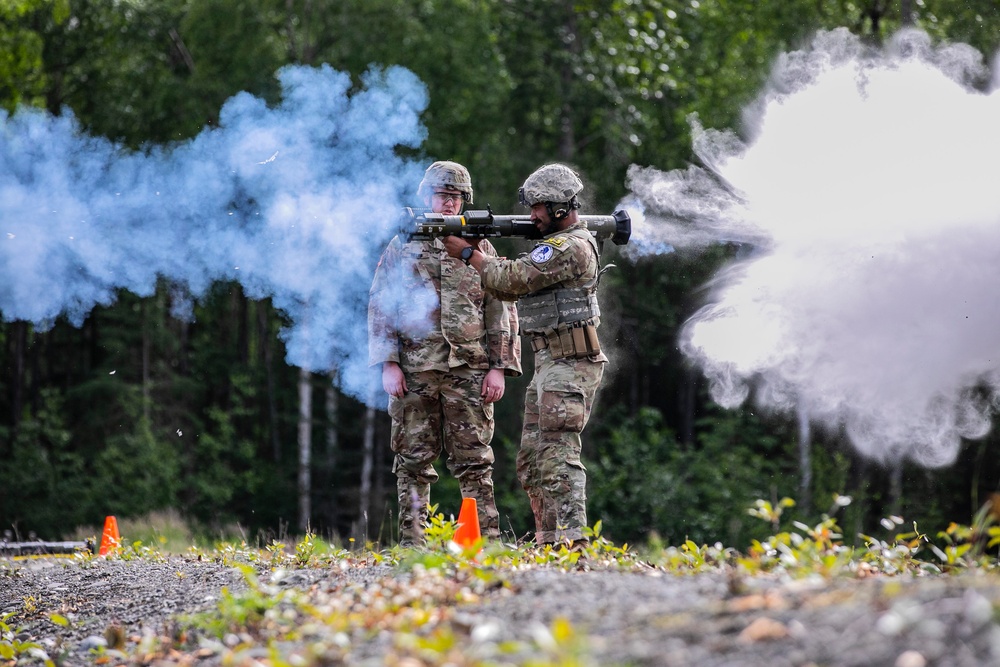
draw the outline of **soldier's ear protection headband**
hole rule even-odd
[[[572,210],[580,208],[580,204],[578,199],[575,194],[568,202],[555,203],[551,202],[545,202],[547,212],[551,220],[556,221],[560,221],[568,216]],[[528,206],[532,205],[528,201],[525,195],[524,188],[519,188],[519,200],[522,205]]]
[[[575,194],[568,202],[558,203],[546,202],[546,208],[550,218],[554,221],[561,221],[569,215],[572,210],[580,208],[580,204]]]

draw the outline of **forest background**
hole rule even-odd
[[[276,104],[281,92],[275,73],[285,65],[329,66],[358,82],[372,64],[405,66],[427,85],[426,139],[418,148],[402,149],[413,160],[454,159],[470,167],[478,202],[515,213],[516,189],[531,170],[550,160],[573,164],[589,183],[588,213],[610,213],[624,195],[625,170],[632,164],[677,170],[692,162],[690,115],[708,128],[741,130],[741,112],[759,93],[778,54],[805,46],[817,30],[845,27],[876,46],[908,23],[938,39],[969,44],[991,58],[1000,40],[1000,6],[989,0],[677,0],[422,0],[340,0],[5,0],[0,6],[0,105],[10,113],[33,106],[57,117],[71,110],[84,132],[136,149],[185,141],[216,123],[225,100],[244,90]],[[109,516],[134,517],[174,510],[206,537],[241,534],[262,539],[310,530],[333,539],[392,542],[395,528],[395,484],[388,445],[388,416],[379,404],[368,406],[340,389],[336,372],[314,373],[288,364],[280,333],[288,318],[269,298],[250,298],[236,282],[218,282],[194,305],[191,317],[177,318],[167,283],[145,298],[122,290],[113,304],[95,308],[78,327],[63,318],[43,329],[5,316],[0,335],[0,527],[23,539],[31,533],[51,540]],[[756,499],[796,498],[792,515],[807,520],[829,510],[840,493],[854,498],[841,520],[849,539],[893,513],[932,531],[969,518],[1000,485],[997,433],[965,444],[956,463],[940,469],[865,461],[839,433],[807,431],[792,415],[721,409],[709,399],[704,380],[677,351],[678,330],[704,299],[703,285],[740,248],[722,243],[709,249],[626,260],[610,248],[607,259],[619,265],[603,281],[602,306],[609,316],[601,334],[613,357],[585,439],[590,519],[615,541],[717,542],[740,548],[769,528],[746,513]],[[530,534],[530,511],[513,471],[531,350],[525,350],[526,376],[511,380],[497,411],[495,484],[504,531],[517,538]],[[440,512],[455,515],[460,503],[457,486],[441,465],[442,479],[431,492]],[[499,241],[507,255],[523,251],[525,241]]]

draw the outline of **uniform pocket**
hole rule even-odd
[[[585,399],[583,393],[579,391],[557,391],[547,390],[542,393],[539,409],[539,428],[543,431],[582,432],[585,424]]]

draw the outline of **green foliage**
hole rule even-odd
[[[216,124],[221,106],[228,98],[240,91],[246,91],[273,101],[277,99],[278,87],[274,74],[281,65],[285,64],[284,41],[279,33],[283,19],[274,9],[275,3],[268,0],[205,0],[187,3],[175,38],[168,30],[168,36],[175,40],[174,48],[181,51],[184,72],[178,77],[183,81],[182,94],[171,100],[179,116],[189,121],[186,134],[193,135],[205,125]]]
[[[174,450],[166,445],[165,441],[155,439],[146,427],[135,432],[109,438],[105,447],[93,461],[94,475],[91,483],[95,486],[89,500],[94,506],[89,516],[98,516],[117,513],[131,515],[145,510],[169,507],[175,499],[175,491],[180,478],[179,469]],[[104,489],[103,495],[96,489]]]
[[[12,113],[18,106],[39,106],[43,104],[49,81],[44,72],[43,62],[46,45],[46,36],[34,27],[40,19],[58,25],[65,23],[69,14],[70,0],[8,0],[0,5],[0,107]]]
[[[481,0],[438,0],[434,2],[400,3],[393,0],[346,0],[325,11],[316,11],[315,3],[299,0],[289,3],[287,40],[291,61],[312,64],[324,62],[357,78],[373,64],[405,66],[431,88],[430,102],[423,119],[429,131],[421,152],[435,159],[454,159],[470,166],[475,182],[476,204],[491,202],[504,208],[514,202],[509,180],[526,175],[512,170],[509,163],[511,130],[507,120],[513,85],[496,30],[496,4]],[[372,39],[371,25],[378,25],[378,39]]]
[[[995,31],[1000,24],[1000,8],[995,3],[967,2],[959,0],[939,0],[918,14],[916,24],[933,36],[955,42],[967,43],[989,57],[996,51],[997,44]]]
[[[506,393],[502,403],[509,401],[514,405],[506,408],[518,410],[516,415],[511,414],[507,423],[515,425],[518,429],[509,436],[504,431],[501,413],[502,407],[498,407],[496,416],[497,432],[492,443],[496,460],[494,468],[494,489],[497,507],[500,515],[500,527],[503,538],[510,542],[515,542],[526,536],[530,537],[534,535],[534,521],[530,503],[516,475],[516,458],[520,443],[520,420],[523,413],[523,389],[508,382]],[[514,393],[521,401],[510,395]]]
[[[0,615],[0,660],[7,661],[13,661],[15,665],[23,660],[39,661],[48,667],[54,667],[55,663],[48,655],[41,644],[35,641],[20,639],[21,633],[18,629],[10,627],[7,621],[16,614],[13,611]]]
[[[13,483],[5,483],[0,491],[0,504],[14,526],[30,531],[35,527],[57,521],[68,513],[75,521],[80,521],[79,504],[83,494],[82,489],[88,482],[85,476],[86,467],[82,455],[74,449],[70,432],[64,427],[62,399],[55,390],[48,389],[42,392],[39,409],[22,422],[6,455],[0,458],[0,479],[17,480]],[[76,486],[67,485],[66,480],[76,480]]]
[[[274,595],[261,584],[253,567],[246,565],[236,565],[243,573],[248,586],[247,592],[235,594],[224,588],[217,609],[212,612],[197,615],[192,620],[214,636],[221,637],[228,633],[244,629],[251,632],[258,631],[268,610],[275,608],[281,603],[281,598]]]
[[[783,452],[788,446],[773,435],[774,430],[750,412],[721,412],[703,420],[698,444],[686,445],[679,442],[658,411],[645,407],[631,417],[621,412],[606,419],[603,426],[609,433],[600,437],[597,451],[587,461],[590,516],[600,518],[617,539],[642,540],[654,532],[669,542],[692,540],[699,543],[722,541],[741,543],[759,531],[740,520],[739,514],[753,499],[770,496],[773,489],[781,493],[795,493],[793,488],[784,489],[790,477],[783,474]]]
[[[188,499],[187,504],[193,515],[207,521],[217,515],[218,508],[227,506],[237,493],[252,494],[256,487],[250,467],[255,453],[254,444],[239,436],[235,428],[233,414],[218,407],[211,407],[208,411],[205,431],[198,439],[198,444],[189,463]]]

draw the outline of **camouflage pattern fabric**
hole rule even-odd
[[[395,454],[393,470],[397,476],[400,544],[420,544],[422,527],[427,520],[431,485],[439,479],[432,463],[445,451],[448,469],[459,482],[462,496],[476,498],[481,530],[484,537],[499,539],[499,518],[495,503],[492,476],[494,454],[490,444],[494,430],[494,405],[482,401],[481,388],[485,372],[462,367],[448,372],[438,371],[404,372],[408,390],[403,398],[389,397],[389,413],[392,419],[391,446]]]
[[[482,370],[499,367],[509,376],[521,375],[520,343],[517,337],[517,315],[514,306],[499,299],[486,291],[476,270],[460,260],[448,257],[440,240],[404,243],[397,237],[392,240],[380,259],[369,295],[369,365],[375,365],[390,361],[398,362],[405,371],[446,370],[463,365]],[[497,256],[494,247],[486,240],[480,242],[480,251],[486,256]],[[414,296],[430,292],[435,296],[436,304],[429,304]]]
[[[529,498],[535,521],[536,530],[535,539],[537,544],[551,544],[585,539],[583,528],[588,526],[586,507],[586,471],[581,459],[582,440],[580,435],[590,418],[595,396],[603,375],[604,363],[588,359],[552,359],[547,349],[535,354],[535,373],[526,390],[522,436],[517,459],[518,479]]]
[[[372,366],[393,360],[401,365],[409,392],[401,400],[390,396],[389,411],[392,421],[391,443],[398,488],[400,543],[420,544],[430,502],[430,487],[438,478],[432,464],[444,451],[449,469],[458,480],[464,497],[476,497],[482,535],[499,538],[499,520],[493,495],[492,466],[493,405],[482,403],[481,388],[487,370],[501,368],[507,376],[521,375],[520,346],[516,308],[485,292],[477,270],[447,255],[440,240],[404,243],[397,236],[388,246],[380,259],[370,292],[369,311],[369,361]],[[496,256],[496,250],[485,240],[479,246],[484,255]],[[427,292],[435,298],[430,305],[415,296]]]
[[[553,286],[568,288],[583,286],[595,277],[599,269],[599,262],[593,237],[583,222],[578,222],[561,231],[548,236],[537,244],[532,251],[512,260],[500,258],[494,254],[484,256],[482,265],[483,283],[489,291],[511,295],[523,296]]]
[[[522,297],[545,290],[566,289],[583,287],[595,280],[599,270],[599,259],[593,235],[588,231],[585,223],[578,222],[561,231],[550,235],[538,243],[532,251],[514,260],[503,259],[495,256],[484,256],[482,268],[483,282],[488,292]],[[525,334],[544,333],[545,328],[536,328],[536,324],[547,326],[552,322],[536,322],[532,319],[534,308],[530,307],[521,312],[519,307],[520,332]],[[600,326],[600,318],[596,317],[586,321],[596,326]],[[608,361],[602,353],[594,357],[595,361]],[[528,298],[528,304],[535,299]]]
[[[536,527],[536,543],[544,544],[585,539],[583,529],[587,526],[586,505],[586,472],[580,457],[582,446],[581,433],[588,422],[607,358],[603,353],[580,359],[568,358],[553,360],[549,351],[544,349],[535,353],[535,373],[526,390],[523,429],[517,460],[518,478],[530,499]],[[528,295],[546,289],[566,289],[582,287],[595,280],[600,267],[596,244],[584,223],[576,223],[561,231],[548,236],[529,253],[514,260],[486,257],[483,264],[483,282],[487,289],[506,294]],[[531,326],[521,324],[522,333],[535,333]],[[601,320],[598,316],[590,322],[598,327]]]

